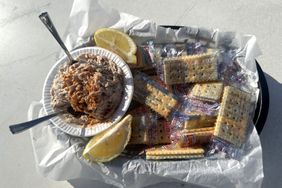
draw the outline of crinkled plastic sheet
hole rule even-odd
[[[206,159],[171,161],[147,161],[143,159],[120,157],[108,163],[89,163],[81,157],[81,153],[88,138],[81,138],[73,137],[62,132],[49,122],[44,122],[41,126],[37,126],[31,130],[31,138],[34,151],[36,166],[39,173],[46,177],[56,180],[67,180],[79,178],[97,180],[120,187],[142,187],[168,181],[179,181],[193,185],[197,185],[207,187],[243,187],[260,187],[263,179],[262,151],[259,136],[254,128],[246,143],[244,155],[240,161],[229,159]],[[68,28],[65,36],[68,48],[72,49],[86,42],[96,29],[103,27],[110,27],[117,28],[129,33],[139,44],[149,39],[154,39],[157,41],[184,41],[187,37],[200,39],[206,42],[212,47],[218,47],[222,46],[230,48],[238,48],[243,57],[240,60],[241,65],[253,78],[253,86],[257,87],[256,82],[258,78],[255,63],[255,59],[260,53],[255,36],[249,35],[241,35],[231,32],[222,32],[215,30],[193,27],[184,27],[176,31],[160,27],[150,21],[141,19],[125,13],[120,13],[116,10],[104,7],[96,0],[86,0],[84,1],[74,0],[72,10],[70,15]],[[44,115],[41,103],[34,103],[30,106],[29,115],[29,119]]]

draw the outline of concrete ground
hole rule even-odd
[[[7,188],[46,188],[60,187],[69,188],[110,187],[98,182],[90,182],[82,180],[76,180],[60,182],[53,181],[40,176],[36,171],[30,137],[28,132],[13,136],[9,132],[8,125],[26,120],[28,105],[35,100],[40,100],[43,82],[50,68],[56,59],[55,55],[60,49],[50,36],[38,18],[40,11],[49,11],[61,34],[65,30],[68,16],[72,5],[72,1],[38,0],[23,1],[19,0],[0,0],[0,130],[0,187]],[[172,1],[166,0],[159,1],[153,0],[139,0],[131,1],[121,0],[117,1],[111,0],[102,0],[103,4],[137,16],[155,21],[159,24],[172,25],[195,25],[234,31],[256,35],[263,54],[257,59],[265,72],[270,92],[270,106],[268,118],[260,138],[262,143],[265,178],[263,184],[264,188],[278,187],[282,186],[282,175],[281,171],[282,161],[282,139],[281,135],[282,129],[282,111],[281,107],[282,87],[282,52],[282,27],[280,23],[282,16],[282,2],[278,0],[264,0],[260,1],[252,0],[247,1],[241,0],[234,1],[224,0],[204,1],[190,0],[185,1],[179,0]],[[185,185],[178,183],[164,183],[152,187],[184,187]]]

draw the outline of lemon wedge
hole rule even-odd
[[[124,149],[128,143],[130,139],[131,135],[131,128],[132,116],[128,115],[119,122],[103,132],[93,137],[88,143],[85,148],[83,152],[83,156],[84,158],[92,161],[101,162],[106,162],[111,160],[115,158],[120,155],[120,154]]]
[[[94,35],[94,39],[97,46],[107,49],[115,53],[120,56],[123,60],[129,64],[136,64],[137,62],[136,54],[137,50],[137,47],[134,41],[126,34],[118,30],[110,28],[103,28],[98,30],[97,30]]]

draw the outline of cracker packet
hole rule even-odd
[[[219,154],[229,158],[241,159],[240,158],[242,155],[247,137],[249,136],[253,128],[251,121],[254,114],[255,104],[255,93],[248,91],[243,91],[242,88],[238,88],[233,86],[226,86],[225,85],[221,102],[221,106],[218,113],[215,125],[213,136],[210,143],[208,155],[210,156],[212,155]]]
[[[161,116],[168,120],[172,118],[177,110],[180,104],[180,102],[177,96],[176,96],[162,85],[156,81],[154,80],[144,73],[139,72],[135,72],[134,77],[134,87],[135,85],[133,99],[149,107]]]
[[[215,54],[212,49],[205,46],[200,42],[190,42],[190,41],[170,43],[155,43],[151,40],[146,47],[147,51],[150,55],[152,63],[161,79],[168,85],[190,83],[207,81],[212,80],[218,80],[217,59]]]
[[[169,144],[171,143],[170,138],[170,122],[162,118],[155,112],[154,112],[148,107],[144,105],[142,105],[138,107],[128,112],[128,113],[132,115],[133,119],[132,124],[132,132],[131,139],[129,143],[129,144],[134,145],[144,145],[151,146],[161,144]]]
[[[203,148],[198,146],[192,147],[188,147],[182,148],[178,147],[175,145],[161,145],[163,146],[159,146],[146,149],[146,159],[149,160],[182,160],[202,158],[204,157],[204,152],[205,152]]]
[[[205,128],[187,129],[183,129],[181,132],[180,137],[176,144],[180,147],[182,148],[187,147],[195,146],[199,145],[204,146],[209,143],[212,136],[214,132],[214,127],[209,127]]]

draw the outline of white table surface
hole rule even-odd
[[[36,171],[29,133],[27,132],[17,135],[11,135],[8,129],[9,124],[27,120],[27,110],[31,101],[40,100],[43,82],[49,69],[56,60],[56,54],[60,49],[38,18],[40,11],[49,11],[59,32],[64,33],[69,13],[72,5],[72,1],[38,0],[23,1],[19,0],[0,0],[0,188],[51,188],[55,187],[68,188],[110,187],[98,182],[90,182],[82,180],[77,180],[58,182],[47,179],[39,175]],[[270,106],[268,118],[261,136],[265,176],[263,187],[280,187],[282,183],[282,175],[281,171],[282,161],[282,123],[282,84],[282,27],[281,23],[282,13],[282,2],[278,0],[249,1],[239,0],[235,1],[223,0],[204,1],[190,0],[185,1],[181,0],[172,1],[166,0],[159,1],[153,0],[139,0],[131,1],[121,0],[117,1],[111,0],[101,0],[104,4],[125,12],[144,18],[153,20],[159,24],[174,25],[195,25],[252,34],[256,35],[263,54],[258,60],[266,74],[270,92]],[[178,183],[164,183],[153,187],[184,187],[185,185]]]

